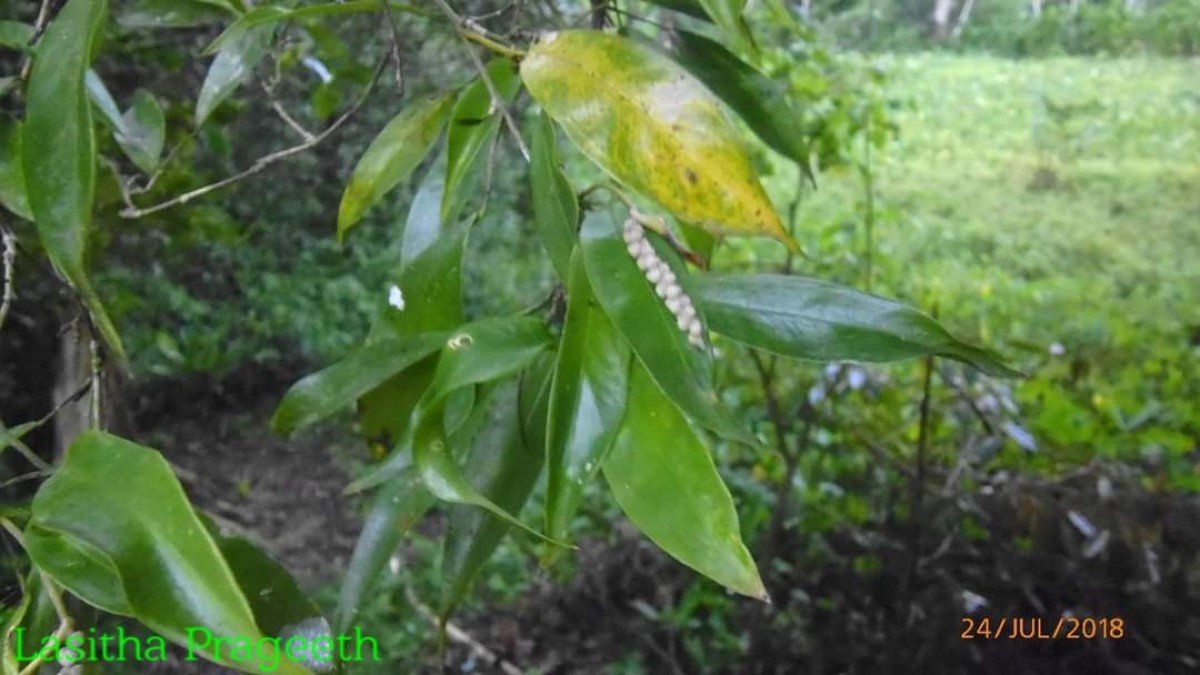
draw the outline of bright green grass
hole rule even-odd
[[[936,305],[943,321],[961,335],[1005,352],[1032,377],[1015,388],[1035,431],[1066,446],[1076,444],[1080,460],[1101,445],[1113,453],[1185,455],[1200,432],[1199,352],[1188,343],[1200,328],[1200,64],[1185,61],[1057,59],[1019,62],[980,57],[926,55],[896,59],[889,94],[909,104],[896,113],[900,137],[875,157],[876,205],[874,290],[930,309]],[[834,277],[864,287],[862,184],[855,172],[826,176],[800,209],[800,236],[813,258],[805,273]],[[1126,436],[1122,425],[1139,412],[1161,407],[1142,428],[1155,431],[1152,438]],[[1053,342],[1065,346],[1065,356],[1054,358],[1047,352]]]

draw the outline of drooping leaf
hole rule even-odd
[[[456,219],[462,208],[473,196],[475,175],[487,159],[485,150],[496,136],[502,117],[493,104],[490,92],[482,78],[476,78],[460,95],[451,114],[447,139],[447,163],[445,185],[441,211],[443,223],[449,223]],[[506,105],[512,102],[521,83],[510,60],[497,57],[486,66],[486,72]]]
[[[691,345],[670,312],[629,255],[617,224],[607,211],[591,211],[585,217],[581,233],[582,254],[591,287],[601,307],[658,384],[694,421],[728,438],[751,444],[758,442],[735,422],[726,410],[720,406],[712,381],[712,363],[708,353]],[[677,276],[683,277],[683,269],[677,269]]]
[[[133,616],[155,632],[178,644],[188,644],[189,631],[202,629],[230,641],[236,636],[254,642],[263,638],[250,607],[222,553],[190,505],[180,485],[163,458],[155,451],[98,431],[86,431],[70,446],[62,466],[44,483],[33,502],[32,516],[26,530],[26,545],[32,560],[73,594],[104,609]],[[270,643],[258,643],[260,648],[246,661],[231,661],[227,650],[218,662],[244,672],[256,672],[280,656]],[[277,672],[300,675],[310,671],[286,659],[279,660]],[[213,645],[194,642],[191,646],[198,653],[215,660]],[[99,587],[103,574],[109,575],[108,583]]]
[[[992,353],[966,344],[954,338],[933,318],[906,305],[829,282],[804,277],[762,274],[748,275],[707,275],[694,276],[685,284],[711,329],[740,342],[785,356],[822,361],[841,361],[883,362],[934,354],[968,363],[986,373],[999,376],[1012,376],[1017,374]]]
[[[389,191],[409,176],[426,155],[441,132],[447,112],[453,100],[452,95],[439,95],[410,103],[375,137],[357,164],[343,193],[338,216],[338,238],[343,239],[347,231],[361,219],[363,215]]]
[[[719,43],[696,33],[678,30],[675,45],[675,53],[680,63],[719,97],[770,147],[808,171],[809,153],[800,116],[795,110],[784,83],[775,82],[749,66]]]
[[[578,240],[579,208],[576,196],[558,164],[553,124],[547,116],[539,115],[534,125],[531,153],[530,177],[532,202],[535,222],[542,242],[561,280],[566,281],[569,275],[569,260]]]
[[[436,500],[424,487],[414,467],[410,466],[385,483],[373,499],[343,580],[334,617],[334,629],[337,634],[344,634],[353,626],[362,606],[368,599],[377,579],[408,529],[419,520]],[[412,453],[406,453],[410,461]]]
[[[685,14],[694,18],[705,19],[710,19],[708,15],[700,4],[698,0],[645,0],[650,4]]]
[[[697,0],[712,20],[722,31],[726,39],[743,52],[749,54],[753,54],[757,52],[753,37],[743,16],[747,0]]]
[[[35,33],[33,27],[25,23],[5,20],[0,22],[0,48],[7,48],[22,51],[29,51],[29,43]]]
[[[677,63],[650,48],[621,37],[596,31],[578,30],[551,34],[531,48],[521,65],[521,75],[532,96],[560,124],[576,146],[611,176],[688,222],[718,233],[773,236],[798,253],[758,180],[753,166],[718,99]]]
[[[235,39],[228,42],[218,53],[210,66],[197,101],[194,118],[195,127],[200,127],[214,110],[251,76],[253,70],[266,53],[271,37],[270,26],[260,26],[248,30]]]
[[[549,369],[543,368],[537,373],[531,368],[524,373],[520,383],[512,382],[496,387],[484,405],[488,410],[488,423],[474,444],[473,451],[467,459],[472,484],[478,492],[509,513],[518,514],[529,496],[541,472],[544,456],[542,449],[527,442],[522,431],[523,412],[536,416],[523,408],[536,405],[541,386],[548,384]],[[484,510],[465,506],[454,506],[448,517],[443,559],[443,584],[439,613],[446,617],[466,593],[471,582],[493,553],[509,529],[509,524]],[[542,398],[543,420],[545,406]]]
[[[117,103],[97,73],[93,69],[88,69],[85,75],[85,83],[89,98],[114,130],[119,131],[123,128],[124,122]]]
[[[26,93],[26,120],[22,133],[22,160],[29,206],[45,251],[53,264],[79,294],[99,331],[119,359],[124,356],[119,337],[86,274],[86,257],[88,237],[91,228],[95,181],[96,146],[85,82],[95,36],[102,25],[107,12],[106,0],[69,0],[46,31],[34,58]]]
[[[300,427],[316,422],[347,406],[391,377],[438,350],[446,342],[446,333],[425,333],[371,344],[362,348],[336,364],[302,379],[290,388],[273,415],[271,425],[277,432],[285,435]]]
[[[115,136],[118,143],[126,154],[138,168],[147,174],[153,174],[159,163],[165,140],[165,118],[161,107],[156,98],[146,90],[138,90],[134,96],[133,104],[122,117],[123,127]]]
[[[435,164],[424,178],[415,195],[404,226],[401,249],[401,266],[408,265],[435,242],[441,231],[440,209],[445,186],[444,180],[444,167],[440,168]]]
[[[19,604],[13,608],[5,624],[3,635],[3,660],[0,671],[6,673],[18,673],[29,664],[28,656],[38,654],[44,648],[43,639],[52,635],[57,627],[59,620],[51,598],[45,587],[41,575],[36,569],[21,581],[22,596]]]
[[[612,448],[603,464],[605,478],[619,506],[633,524],[668,554],[700,573],[737,592],[764,600],[766,593],[752,558],[742,541],[737,515],[731,495],[718,474],[703,436],[695,430],[636,360],[630,372],[628,407]]]
[[[420,466],[421,449],[416,444],[424,437],[426,446],[445,447],[445,398],[460,388],[499,380],[517,373],[548,346],[551,338],[544,324],[532,317],[510,317],[484,320],[471,323],[454,330],[438,357],[436,370],[421,398],[414,406],[409,420],[400,429],[397,436],[397,446],[389,458],[347,488],[347,492],[356,492],[376,486],[399,474],[409,464],[404,452],[411,446]],[[440,468],[446,471],[457,471],[457,466],[442,453]],[[430,485],[430,490],[443,499],[442,495]],[[413,427],[418,424],[426,429],[422,431]]]
[[[227,21],[232,16],[236,16],[238,12],[227,6],[221,6],[201,0],[137,0],[117,16],[117,24],[126,29],[187,28],[200,25]]]
[[[367,338],[367,344],[426,332],[450,330],[463,324],[465,314],[462,283],[462,264],[469,227],[468,223],[457,223],[443,231],[426,247],[410,258],[417,245],[408,244],[404,253],[406,258],[392,284],[403,305],[402,310],[381,296],[379,314]],[[418,401],[427,389],[436,368],[437,356],[430,356],[360,397],[358,409],[360,428],[368,442],[390,448],[400,440]],[[423,219],[420,227],[437,226],[438,203],[433,203],[432,225]],[[394,295],[390,286],[386,295]]]
[[[256,624],[266,636],[279,639],[282,645],[295,636],[307,641],[302,665],[320,672],[334,669],[336,664],[333,653],[325,653],[326,658],[321,658],[320,649],[313,647],[317,641],[329,639],[329,644],[336,644],[328,622],[317,606],[304,592],[290,573],[247,539],[225,533],[207,516],[198,514],[207,531],[216,543],[243,594],[249,602]]]
[[[212,55],[229,43],[255,27],[282,22],[345,14],[379,12],[383,10],[384,4],[379,0],[350,0],[346,2],[336,2],[308,5],[291,9],[272,5],[256,7],[241,16],[203,50],[202,55]],[[428,14],[428,11],[408,4],[389,2],[388,6],[393,10],[417,14]]]
[[[568,288],[568,308],[550,398],[546,448],[548,477],[545,501],[547,535],[564,540],[586,484],[594,477],[611,446],[625,409],[631,351],[603,311],[596,306],[581,255],[578,251],[571,257],[571,273]]]
[[[22,139],[23,131],[21,123],[0,115],[0,204],[19,217],[26,220],[32,220],[33,216],[28,202],[22,155]]]

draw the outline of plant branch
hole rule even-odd
[[[399,31],[396,25],[388,0],[380,0],[389,29],[391,40],[391,56],[395,70],[395,77],[399,95],[403,97],[405,88],[405,84],[403,68],[403,60],[400,51],[399,42]]]
[[[0,298],[0,328],[2,328],[14,297],[14,284],[13,280],[16,249],[16,239],[14,233],[5,225],[0,225],[0,239],[2,239],[3,251],[0,255],[3,267],[3,289]]]
[[[353,105],[331,124],[308,141],[264,156],[255,161],[248,169],[234,175],[146,208],[126,208],[119,213],[123,218],[132,219],[139,218],[187,203],[192,200],[233,184],[262,172],[273,164],[310,149],[324,141],[359,111],[374,88],[386,66],[388,59],[384,58],[378,64],[371,79]]]
[[[465,646],[471,651],[474,656],[495,667],[506,675],[521,675],[524,671],[512,663],[504,659],[481,643],[476,640],[468,633],[453,623],[440,621],[433,611],[418,598],[411,588],[406,588],[406,597],[409,602],[419,613],[436,627],[444,628],[445,635],[455,642]]]
[[[492,50],[510,57],[517,58],[524,56],[524,52],[503,46],[478,32],[467,28],[471,24],[465,20],[444,0],[432,0],[453,24],[456,31],[463,43],[474,66],[488,90],[494,107],[498,110],[513,136],[526,163],[530,163],[531,155],[508,108],[478,55],[469,43],[476,42]]]

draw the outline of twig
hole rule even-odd
[[[522,675],[525,671],[503,658],[476,640],[462,629],[456,625],[450,622],[441,623],[435,613],[419,599],[410,587],[405,587],[406,597],[410,604],[424,617],[436,627],[443,626],[447,637],[454,641],[467,647],[476,657],[497,668],[507,675]]]
[[[275,97],[273,88],[260,79],[260,86],[267,95],[271,107],[282,120],[302,137],[304,141],[311,142],[315,136],[289,114],[280,101]]]
[[[33,34],[27,46],[31,50],[40,40],[46,29],[50,19],[50,13],[49,8],[52,0],[42,0],[35,22]],[[23,57],[19,78],[23,81],[28,79],[32,63],[31,51]]]
[[[66,406],[77,401],[88,392],[92,384],[91,378],[77,390],[58,404],[47,414],[33,423],[26,431],[26,433],[42,426],[54,417]],[[18,438],[11,438],[8,442],[31,463],[43,472],[49,473],[53,471],[52,467],[34,453],[31,448]],[[0,420],[0,433],[11,429]]]
[[[475,41],[489,48],[511,57],[524,56],[522,52],[500,45],[476,32],[466,28],[466,23],[445,0],[434,0],[443,13],[453,22],[455,30],[464,43],[473,64],[489,92],[494,107],[499,111],[515,140],[526,163],[531,162],[531,155],[508,108],[478,55],[468,42]]]
[[[255,161],[248,169],[229,177],[183,194],[171,199],[146,208],[127,208],[120,211],[121,218],[136,219],[180,205],[255,175],[281,160],[306,151],[321,143],[338,129],[360,109],[373,89],[386,66],[388,59],[384,58],[379,62],[370,81],[353,105],[328,127],[308,141],[264,156]]]
[[[2,259],[3,269],[3,290],[0,296],[0,328],[2,328],[10,308],[14,295],[13,272],[15,263],[16,245],[16,237],[7,225],[0,225],[0,235],[3,245]]]
[[[388,0],[380,0],[389,29],[391,38],[391,57],[393,61],[395,69],[395,77],[399,95],[403,97],[405,88],[405,84],[403,68],[403,60],[400,51],[399,42],[399,32],[392,14],[390,5]]]

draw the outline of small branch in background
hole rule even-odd
[[[264,81],[260,80],[260,85],[267,97],[272,108],[281,119],[307,142],[312,142],[316,136],[291,116],[279,100],[275,97],[273,87]]]
[[[396,25],[388,0],[380,0],[389,30],[391,39],[391,45],[390,52],[395,70],[395,79],[399,94],[402,98],[404,96],[405,86],[405,81],[403,67],[403,59],[400,50],[400,46],[399,31]]]
[[[27,46],[31,50],[40,40],[44,34],[51,19],[51,5],[54,0],[42,0],[39,9],[35,22],[32,36]],[[31,53],[24,55],[20,70],[19,79],[25,81],[28,79],[32,63]],[[57,2],[58,7],[53,14],[57,12],[65,2]]]
[[[530,163],[531,155],[508,108],[478,55],[469,42],[477,42],[488,48],[510,57],[517,58],[523,56],[524,52],[502,45],[481,34],[478,26],[465,20],[444,0],[433,0],[439,8],[453,24],[456,31],[463,43],[473,64],[490,95],[492,104],[501,115],[514,138],[526,163]]]
[[[180,205],[258,174],[279,161],[308,150],[324,141],[358,112],[377,83],[388,62],[386,57],[378,63],[371,79],[353,105],[331,124],[309,141],[269,154],[258,159],[247,169],[239,173],[208,185],[196,189],[155,205],[144,208],[129,207],[120,212],[121,218],[136,219]]]
[[[910,500],[909,561],[898,597],[906,603],[915,584],[915,576],[921,555],[923,522],[923,501],[927,467],[927,455],[930,432],[931,388],[935,356],[929,355],[924,359],[923,392],[919,410],[918,435],[916,451],[916,470],[910,481],[911,496]],[[908,618],[910,623],[914,616],[910,613]]]
[[[102,360],[94,326],[91,326],[89,320],[90,333],[89,342],[91,375],[90,380],[92,384],[90,401],[91,421],[92,428],[103,430],[102,418],[101,418],[103,386],[103,371]]]
[[[406,587],[405,592],[408,602],[427,620],[436,627],[444,628],[445,635],[455,642],[465,646],[478,658],[488,664],[498,669],[506,675],[521,675],[526,671],[503,658],[476,640],[468,633],[453,623],[447,622],[443,624],[432,610],[419,599],[410,587]]]
[[[0,224],[0,240],[2,240],[3,250],[0,257],[3,267],[3,289],[0,298],[0,330],[2,328],[14,297],[14,272],[16,249],[16,237],[7,225]]]

